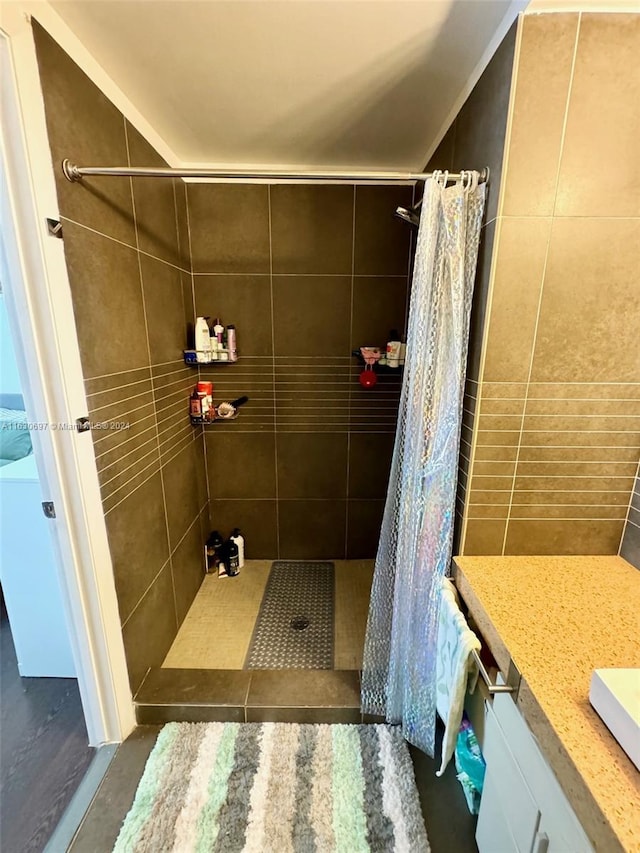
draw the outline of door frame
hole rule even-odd
[[[63,242],[48,233],[46,218],[60,219],[37,62],[30,21],[22,3],[3,4],[0,32],[0,77],[2,109],[0,188],[4,253],[3,274],[7,307],[29,421],[48,426],[32,431],[35,456],[44,499],[54,501],[56,516],[51,522],[51,532],[90,745],[121,742],[135,726],[135,712],[129,684],[115,586],[91,433],[79,433],[74,427],[76,419],[88,413]]]

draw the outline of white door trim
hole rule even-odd
[[[19,3],[3,4],[0,38],[1,63],[2,135],[1,192],[3,240],[6,254],[6,305],[15,335],[16,353],[29,419],[42,424],[73,424],[77,418],[88,413],[69,284],[62,241],[47,235],[46,217],[59,218],[58,207],[37,62],[30,24]],[[123,740],[135,726],[134,708],[129,685],[113,573],[101,500],[93,445],[90,434],[48,427],[35,434],[34,450],[44,496],[55,503],[57,518],[50,523],[90,744],[95,745]]]

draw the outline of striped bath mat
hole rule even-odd
[[[327,725],[267,723],[169,723],[163,728],[149,758],[132,806],[113,849],[119,853],[149,853],[157,851],[224,853],[330,853],[337,850],[346,853],[427,853],[429,849],[408,749],[398,728],[384,725]]]

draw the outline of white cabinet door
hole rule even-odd
[[[593,849],[561,787],[554,774],[544,758],[534,737],[511,697],[505,694],[499,694],[494,697],[493,706],[493,714],[526,780],[529,788],[541,813],[540,832],[541,853],[592,853]]]
[[[540,821],[540,811],[490,706],[488,706],[485,731],[484,755],[487,769],[476,831],[476,840],[480,853],[531,853]]]

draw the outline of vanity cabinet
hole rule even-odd
[[[476,840],[480,853],[594,853],[592,847],[553,773],[545,761],[533,736],[511,697],[506,694],[496,694],[491,705],[487,701],[483,752],[487,768],[476,832]]]

